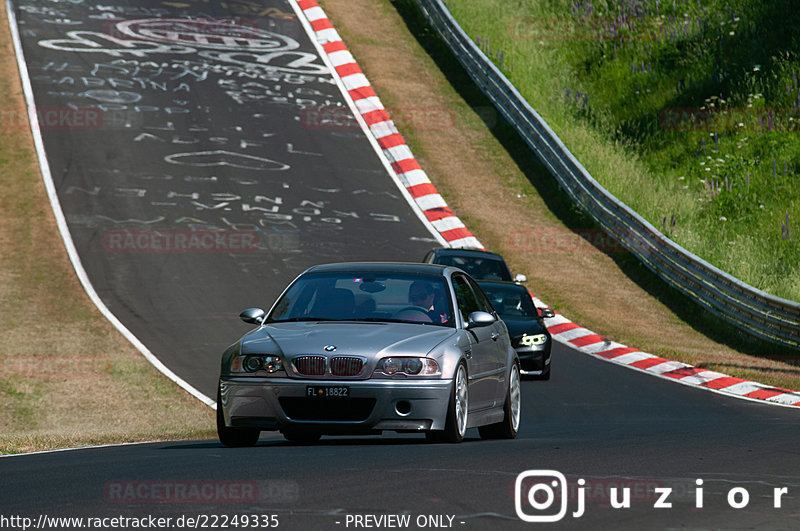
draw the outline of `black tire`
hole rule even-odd
[[[312,444],[316,442],[321,438],[321,434],[317,432],[305,430],[291,429],[287,429],[281,432],[285,439],[290,442],[301,444]]]
[[[453,386],[448,407],[445,429],[441,431],[432,431],[426,432],[426,437],[429,442],[438,442],[459,443],[463,441],[467,429],[468,419],[469,398],[467,373],[465,365],[462,362],[458,367],[455,375],[453,379]]]
[[[254,429],[232,428],[225,425],[222,409],[221,395],[218,389],[217,400],[216,422],[218,437],[222,444],[229,447],[243,447],[254,446],[258,441],[260,434],[260,430]]]
[[[513,439],[517,436],[520,419],[521,395],[520,383],[521,381],[518,365],[514,364],[509,375],[505,402],[504,405],[504,417],[501,422],[489,425],[479,427],[480,436],[485,439]]]

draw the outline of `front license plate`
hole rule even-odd
[[[307,397],[324,398],[349,398],[349,387],[345,386],[307,386]]]

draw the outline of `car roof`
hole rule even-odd
[[[492,288],[490,287],[495,286],[499,288],[506,288],[515,289],[520,291],[529,292],[527,288],[524,286],[515,282],[494,280],[477,280],[476,278],[476,282],[482,287]]]
[[[504,261],[501,255],[486,250],[466,248],[438,248],[433,250],[437,255],[446,256],[459,256],[481,258],[486,258]]]
[[[457,270],[457,268],[435,264],[410,263],[400,262],[345,262],[341,263],[324,264],[313,266],[307,269],[304,273],[362,271],[378,272],[415,273],[434,275],[443,275],[446,270]]]

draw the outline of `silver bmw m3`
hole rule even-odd
[[[458,268],[424,264],[378,263],[344,263],[310,267],[292,282],[267,313],[257,307],[243,311],[240,318],[257,326],[223,353],[217,401],[217,425],[220,442],[228,446],[255,445],[261,431],[280,431],[289,441],[314,442],[323,434],[372,434],[387,431],[424,433],[432,441],[460,442],[469,427],[478,427],[483,438],[513,438],[517,434],[520,418],[520,387],[519,362],[506,328],[475,281]]]

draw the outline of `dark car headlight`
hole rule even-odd
[[[231,364],[231,373],[245,374],[254,373],[261,371],[272,374],[282,370],[283,366],[281,358],[275,355],[246,355],[244,356],[238,356],[234,358]]]
[[[526,347],[530,347],[542,345],[546,343],[548,339],[547,334],[524,334],[520,337],[516,339],[515,343],[518,344],[515,346]]]

